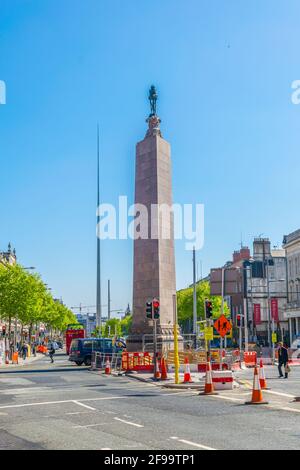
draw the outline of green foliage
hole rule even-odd
[[[70,310],[59,302],[54,300],[39,275],[29,273],[19,265],[4,265],[0,264],[0,317],[4,320],[10,323],[12,319],[16,319],[25,326],[30,327],[37,323],[44,323],[49,328],[55,329],[60,331],[64,330],[69,323],[76,323],[76,318]]]
[[[128,336],[129,334],[130,329],[132,324],[132,315],[127,315],[120,321],[122,336]]]
[[[121,320],[116,318],[113,318],[109,320],[103,325],[102,324],[101,335],[100,332],[100,328],[97,326],[91,335],[96,337],[99,336],[107,337],[122,336],[126,336],[129,334],[129,330],[132,322],[132,315],[127,316]]]
[[[213,310],[213,318],[218,318],[221,313],[221,303],[222,305],[221,297],[217,296],[210,296],[210,287],[209,282],[205,281],[197,284],[196,288],[197,298],[197,309],[198,321],[205,319],[204,304],[205,300],[209,298],[212,302]],[[178,320],[179,324],[180,324],[189,320],[192,321],[193,317],[193,287],[189,287],[191,288],[184,289],[177,292]],[[224,314],[227,315],[229,314],[229,309],[226,303],[224,303]]]

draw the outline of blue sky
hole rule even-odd
[[[96,125],[99,120],[101,131],[101,201],[116,203],[119,194],[128,195],[129,201],[133,202],[135,143],[144,137],[148,112],[147,90],[153,82],[159,91],[158,111],[161,118],[163,135],[172,144],[174,201],[180,203],[205,203],[205,246],[197,255],[203,266],[203,273],[229,259],[233,250],[238,248],[242,232],[244,244],[251,244],[252,237],[262,234],[271,238],[273,244],[280,244],[284,234],[299,228],[300,107],[291,103],[291,83],[300,77],[299,52],[299,23],[300,5],[298,0],[253,0],[247,3],[236,0],[0,0],[0,77],[7,85],[7,104],[0,107],[0,146],[1,168],[0,201],[1,217],[0,248],[5,249],[9,240],[16,247],[20,262],[25,266],[35,266],[58,297],[62,296],[68,306],[95,304],[95,215]],[[106,282],[111,279],[113,309],[125,308],[132,296],[132,241],[105,241],[102,245],[103,304],[106,304]],[[184,250],[183,242],[176,242],[177,287],[182,288],[192,281],[191,253]]]

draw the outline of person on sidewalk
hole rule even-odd
[[[27,356],[28,348],[26,343],[24,343],[22,347],[22,359],[25,360],[26,360]]]
[[[281,342],[279,343],[278,344],[278,364],[279,378],[285,377],[283,378],[287,379],[288,377],[288,351],[286,345],[285,345]],[[283,376],[282,370],[282,366],[284,366],[285,371],[285,375]]]
[[[54,361],[53,357],[55,353],[55,349],[53,344],[52,342],[49,350],[49,356],[51,360],[51,363],[54,363]]]

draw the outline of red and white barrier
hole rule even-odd
[[[212,374],[212,379],[213,385],[215,390],[232,390],[233,388],[233,375],[232,371],[228,371],[224,370],[226,371],[213,371]]]

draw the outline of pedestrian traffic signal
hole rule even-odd
[[[205,303],[205,310],[206,318],[211,318],[212,316],[212,312],[213,308],[212,306],[212,302],[208,300],[206,300]]]
[[[241,315],[238,314],[236,318],[237,320],[237,326],[240,327],[241,325]]]
[[[6,334],[6,326],[2,326],[2,336],[5,336]]]
[[[152,303],[153,305],[153,315],[154,319],[159,319],[160,314],[159,309],[160,304],[158,300],[156,299],[154,299]]]
[[[146,314],[147,318],[152,319],[152,302],[146,302]]]

